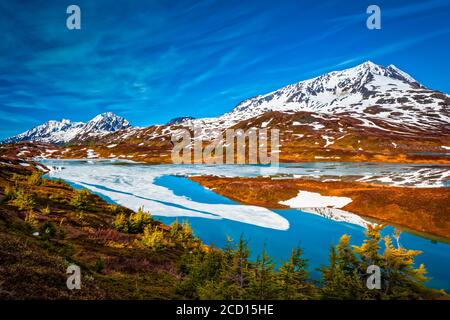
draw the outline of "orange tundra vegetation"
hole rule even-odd
[[[251,178],[232,178],[209,176],[197,176],[189,178],[203,186],[207,187],[224,196],[243,203],[277,209],[288,208],[278,202],[293,198],[301,191],[315,192],[328,196],[335,196],[350,197],[353,201],[342,209],[362,216],[405,227],[416,231],[450,239],[450,190],[446,188],[422,188],[385,186],[358,182],[340,182],[333,181],[325,182],[302,179],[291,179]]]

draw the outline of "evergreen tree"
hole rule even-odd
[[[369,224],[366,234],[366,238],[361,246],[353,246],[353,250],[355,254],[359,255],[361,262],[361,269],[366,270],[369,265],[376,265],[380,266],[382,263],[382,258],[379,253],[381,247],[379,243],[381,239],[380,230],[381,232],[382,227],[381,225],[371,226]]]
[[[344,234],[336,247],[331,248],[330,257],[330,265],[321,269],[323,279],[322,294],[323,298],[328,299],[348,300],[357,299],[363,299],[364,295],[364,285],[361,279],[361,272],[358,260],[349,244],[350,240],[350,236]]]
[[[245,299],[247,294],[247,290],[250,280],[250,273],[251,265],[249,261],[250,252],[247,241],[241,236],[238,243],[234,246],[231,238],[227,238],[227,244],[224,249],[220,277],[218,285],[220,287],[224,290],[223,297],[226,299]]]
[[[330,249],[329,265],[321,268],[322,280],[319,288],[310,281],[307,269],[307,261],[302,258],[300,249],[293,249],[289,260],[282,263],[277,273],[274,269],[274,264],[265,249],[255,262],[249,262],[250,253],[247,241],[241,236],[238,243],[234,244],[230,238],[222,251],[214,247],[197,246],[190,250],[186,250],[178,269],[183,279],[179,285],[179,292],[183,297],[197,299],[314,299],[319,297],[325,299],[430,299],[438,297],[445,293],[424,287],[426,271],[424,266],[414,267],[414,259],[421,252],[394,246],[389,236],[380,238],[381,227],[368,228],[366,238],[360,246],[350,246],[350,236],[343,235],[338,244]],[[381,289],[368,289],[367,280],[371,274],[367,274],[367,267],[373,265],[379,266],[381,274]],[[176,236],[182,238],[192,233],[177,222],[172,227]],[[153,230],[148,227],[149,240],[153,240]],[[384,245],[379,244],[384,239]]]
[[[172,242],[176,245],[178,245],[186,249],[191,249],[200,245],[201,244],[198,238],[194,234],[190,225],[188,221],[184,221],[183,223],[179,223],[176,219],[170,226],[169,237]]]
[[[281,298],[287,300],[304,300],[314,297],[315,289],[314,285],[309,282],[309,274],[307,270],[307,260],[301,257],[302,253],[300,248],[292,249],[291,255],[288,261],[283,262],[279,269],[280,271],[278,276],[281,288],[280,295]]]
[[[249,284],[249,289],[250,297],[259,300],[275,299],[278,298],[280,288],[279,283],[276,278],[273,261],[268,255],[266,250],[264,247],[262,254],[258,258],[252,269],[252,275],[251,280]]]
[[[382,238],[380,234],[382,226],[369,227],[366,233],[366,238],[361,246],[349,246],[349,236],[344,235],[336,248],[332,248],[330,256],[330,265],[322,269],[323,280],[322,291],[323,298],[330,299],[428,299],[435,298],[443,293],[433,289],[426,288],[424,284],[427,280],[425,267],[421,264],[417,269],[414,265],[414,259],[421,252],[393,246],[390,236]],[[377,266],[380,271],[380,289],[368,289],[367,280],[371,274],[367,274],[368,267],[372,265]],[[380,253],[382,249],[380,243],[382,239],[384,241],[384,251]]]
[[[220,277],[223,266],[223,255],[222,251],[212,246],[209,249],[205,250],[197,248],[184,254],[184,255],[178,269],[185,276],[179,287],[179,292],[192,298],[211,299],[222,299],[221,292],[217,288],[216,283],[220,283],[221,281]]]
[[[421,253],[420,251],[394,247],[390,238],[387,235],[384,239],[385,247],[382,257],[382,286],[381,290],[382,294],[382,298],[395,299],[429,299],[437,297],[440,293],[439,291],[425,287],[425,282],[429,280],[426,276],[427,271],[422,263],[417,269],[414,265],[414,258]]]
[[[179,222],[177,218],[175,221],[170,224],[170,226],[169,237],[174,241],[178,241],[179,233],[182,229],[182,226]]]
[[[248,285],[249,279],[249,272],[250,264],[248,259],[250,254],[250,251],[248,246],[248,242],[244,239],[242,234],[241,236],[235,250],[232,261],[232,278],[234,278],[238,289],[243,295],[245,290]]]

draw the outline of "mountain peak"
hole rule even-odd
[[[106,112],[100,114],[96,116],[87,123],[85,127],[85,132],[100,131],[108,132],[112,132],[130,127],[129,123],[126,119],[111,112]]]
[[[97,115],[88,122],[96,121],[94,122],[103,121],[107,121],[113,119],[117,119],[122,118],[123,120],[123,117],[121,117],[111,112],[105,112]]]
[[[112,118],[114,118],[121,117],[111,112],[103,112],[105,113],[101,113],[94,117],[92,120],[95,119]]]
[[[383,67],[377,64],[376,64],[369,60],[366,61],[355,67],[359,68],[358,67],[367,69],[382,68],[383,68]]]
[[[369,74],[375,75],[388,76],[387,68],[381,65],[376,64],[369,60],[350,68],[339,71],[335,71],[333,72],[338,74],[340,73],[344,75],[344,76],[348,75],[359,74],[366,74],[371,73]]]
[[[369,60],[354,67],[344,70],[335,72],[339,73],[340,72],[344,73],[354,71],[358,73],[369,73],[373,75],[381,76],[398,80],[403,81],[407,83],[412,84],[415,86],[424,87],[419,84],[416,80],[407,73],[403,71],[397,67],[395,65],[391,64],[387,67],[373,63],[373,62]]]

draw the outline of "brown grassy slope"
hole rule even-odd
[[[246,130],[253,128],[263,128],[265,123],[269,129],[280,129],[280,162],[301,162],[322,161],[345,162],[381,162],[404,163],[450,163],[450,157],[445,156],[445,150],[441,146],[450,144],[450,131],[444,127],[440,130],[432,131],[427,131],[405,127],[399,128],[394,128],[385,123],[374,121],[381,128],[372,128],[363,126],[361,121],[349,114],[321,115],[310,112],[283,113],[279,112],[268,112],[255,118],[242,121],[232,128]],[[321,129],[317,130],[309,124],[316,123],[322,125]],[[324,135],[332,139],[332,143],[328,145]],[[423,154],[430,151],[434,154]]]
[[[421,188],[393,187],[354,182],[324,182],[301,179],[295,179],[273,180],[269,178],[244,178],[204,177],[196,176],[190,178],[220,194],[243,203],[275,208],[287,208],[278,202],[297,196],[299,190],[314,192],[329,196],[341,196],[350,197],[353,201],[342,209],[362,216],[374,218],[389,223],[397,224],[414,230],[431,234],[450,239],[450,188]]]
[[[39,185],[31,185],[28,181],[32,168],[0,164],[0,299],[167,299],[180,298],[176,293],[177,280],[176,264],[181,252],[175,248],[156,253],[142,246],[135,235],[120,233],[111,227],[111,223],[118,212],[130,213],[127,209],[110,205],[95,195],[90,195],[88,208],[80,210],[70,203],[77,193],[71,187],[61,182],[45,180]],[[66,286],[66,267],[73,262],[82,268],[82,289],[70,291]],[[21,209],[18,203],[7,199],[5,195],[11,187],[26,189],[28,193],[33,195],[34,203]],[[57,228],[56,235],[48,240],[31,235],[47,221],[51,221]],[[37,219],[34,228],[24,221],[31,211]]]
[[[346,113],[331,115],[316,114],[311,112],[298,112],[292,113],[269,112],[240,122],[230,128],[246,131],[252,128],[280,129],[280,162],[303,162],[322,161],[345,162],[373,162],[450,164],[450,158],[443,146],[450,146],[450,130],[444,126],[439,130],[427,130],[415,127],[410,127],[406,124],[399,127],[393,127],[387,123],[371,119],[379,128],[364,126],[362,121]],[[172,162],[171,155],[173,144],[171,140],[171,132],[182,127],[161,125],[138,129],[122,130],[90,140],[74,142],[66,146],[56,146],[40,143],[19,143],[14,145],[0,146],[0,154],[17,155],[20,151],[21,157],[31,157],[39,155],[51,158],[63,158],[78,159],[87,157],[87,150],[92,149],[99,158],[119,158],[154,164]],[[317,129],[310,124],[320,124],[323,128]],[[378,108],[371,108],[369,113],[375,113]],[[208,145],[210,141],[204,141],[204,146]],[[329,144],[325,136],[331,139]]]

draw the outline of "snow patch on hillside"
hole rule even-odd
[[[317,193],[306,191],[299,191],[296,197],[283,201],[281,201],[278,203],[289,206],[292,208],[322,207],[326,207],[341,208],[352,202],[352,199],[347,197],[329,196],[323,196],[319,193]]]

